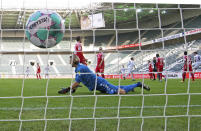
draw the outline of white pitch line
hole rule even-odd
[[[119,107],[121,109],[140,109],[143,107],[139,106],[121,106],[123,107]],[[37,108],[29,107],[24,107],[23,110],[43,110],[46,108],[44,107],[35,107]],[[49,107],[46,109],[53,110],[58,110],[71,109],[68,107]],[[0,110],[19,110],[22,108],[11,107],[7,108],[5,107],[1,107]],[[89,109],[94,109],[94,107],[72,107],[72,109],[78,110]],[[166,106],[170,108],[184,107],[188,107],[188,105],[169,105],[171,106]],[[96,109],[118,109],[118,108],[118,106],[114,107],[96,107]],[[144,106],[144,108],[164,108],[164,106]],[[201,105],[189,105],[189,107],[201,107]]]

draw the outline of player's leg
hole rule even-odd
[[[186,72],[185,70],[182,74],[182,79],[183,81],[181,82],[184,82],[186,77]]]
[[[160,82],[160,72],[158,70],[157,75],[157,77]]]
[[[138,83],[130,85],[120,86],[120,89],[126,90],[124,91],[127,93],[131,91],[133,91],[134,88],[139,87],[143,87],[144,89],[149,91],[150,90],[149,86],[148,86],[144,84],[143,83],[143,86],[141,82],[138,82]]]
[[[45,77],[45,79],[48,79],[48,74],[46,72]]]
[[[126,91],[122,89],[117,86],[110,84],[107,80],[103,79],[102,78],[101,84],[98,84],[96,88],[96,90],[97,90],[103,93],[112,94],[117,94],[119,92],[121,94],[125,94],[126,92]]]
[[[194,75],[194,74],[195,73],[191,72],[190,71],[193,82],[195,80]]]
[[[184,65],[183,70],[182,77],[182,81],[180,82],[184,82],[186,77],[187,67],[188,66]]]
[[[150,81],[151,80],[153,79],[153,70],[149,70]]]
[[[107,80],[103,79],[102,79],[101,83],[98,84],[96,88],[96,90],[100,91],[104,93],[111,94],[115,94],[119,92],[120,94],[124,94],[130,91],[134,91],[132,90],[137,87],[142,87],[147,90],[150,90],[149,86],[148,86],[144,84],[143,86],[141,82],[139,82],[135,84],[123,86],[117,86],[110,84]]]
[[[104,73],[104,68],[101,68],[100,71],[102,78],[105,78]]]
[[[153,74],[149,73],[150,79],[151,81],[152,77],[151,75]]]
[[[154,74],[152,69],[151,74],[151,78],[153,81],[154,77]]]
[[[124,80],[125,80],[125,78],[126,74],[123,72],[121,72],[121,75]]]
[[[102,78],[106,78],[105,77],[103,73],[101,74]]]
[[[39,72],[39,79],[41,79],[41,76]]]
[[[99,76],[99,73],[98,75],[99,71],[98,65],[95,70],[97,76]]]
[[[155,73],[153,73],[153,80],[156,80],[155,75]]]
[[[189,72],[191,75],[193,82],[194,80],[194,74],[192,69],[192,65],[189,65]]]
[[[131,70],[131,77],[133,81],[135,81],[134,76],[134,72],[135,71]]]
[[[153,78],[153,74],[152,71],[149,71],[150,80],[153,80],[154,76]]]
[[[158,67],[157,70],[157,78],[160,82],[160,71]]]
[[[131,75],[133,74],[131,73],[132,69],[128,68],[128,71],[125,77],[127,78],[130,74]]]
[[[121,73],[123,79],[125,80],[125,74],[123,73]]]

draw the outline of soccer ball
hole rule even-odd
[[[43,11],[37,11],[29,16],[29,19],[27,20],[26,27],[26,36],[31,43],[38,47],[43,48],[49,48],[54,46],[58,44],[62,39],[64,35],[65,27],[64,22],[60,15],[53,11],[45,10]]]

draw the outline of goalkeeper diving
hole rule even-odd
[[[101,93],[112,94],[117,94],[119,91],[119,94],[125,94],[131,91],[133,91],[134,88],[139,87],[143,87],[145,90],[150,91],[149,85],[148,87],[147,85],[140,83],[142,82],[138,82],[134,84],[130,85],[126,85],[122,86],[123,85],[117,86],[113,85],[108,82],[108,81],[101,77],[95,75],[87,66],[80,63],[79,59],[76,55],[72,54],[74,55],[70,56],[70,65],[71,63],[72,67],[75,67],[75,72],[76,74],[75,81],[71,86],[71,87],[61,89],[61,90],[57,92],[60,94],[65,94],[71,91],[73,93],[74,93],[81,82],[91,91],[97,90],[101,92]]]

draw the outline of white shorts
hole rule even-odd
[[[135,71],[133,70],[128,68],[127,74],[128,73],[133,73]]]

